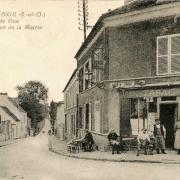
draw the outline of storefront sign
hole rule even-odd
[[[161,90],[157,90],[145,91],[144,96],[147,97],[151,97],[166,96],[171,96],[173,92],[172,93],[172,89],[166,89],[168,90],[164,89],[159,89]]]
[[[130,98],[145,97],[150,97],[148,98],[155,97],[171,96],[180,96],[180,88],[173,88],[171,89],[157,89],[153,90],[155,89],[151,90],[129,90],[131,91],[126,90],[123,95],[122,97],[125,98]]]

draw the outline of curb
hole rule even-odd
[[[14,144],[14,142],[8,142],[10,143],[0,145],[0,147],[8,146],[9,145]]]
[[[14,144],[19,142],[19,140],[22,140],[26,138],[19,138],[21,139],[16,139],[12,141],[10,141],[10,142],[6,144],[2,144],[2,146],[0,143],[0,147],[2,147]]]
[[[114,159],[103,159],[93,158],[85,157],[81,157],[74,155],[70,154],[66,154],[62,152],[57,151],[52,149],[53,150],[48,150],[56,154],[60,154],[59,155],[71,158],[80,159],[88,160],[101,161],[106,162],[104,161],[111,162],[120,162],[135,163],[147,163],[152,164],[150,163],[155,164],[155,163],[158,164],[180,164],[180,162],[176,162],[162,161],[156,161],[140,160],[133,160],[117,159],[118,160]]]

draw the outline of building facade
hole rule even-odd
[[[65,136],[66,140],[69,140],[76,137],[77,123],[77,106],[78,102],[77,98],[78,88],[77,74],[77,70],[74,70],[74,71],[63,91],[64,95],[64,106],[65,120],[64,118],[65,124]]]
[[[60,140],[65,140],[65,120],[64,105],[64,101],[61,101],[57,103],[56,118],[54,128],[56,133],[56,137],[60,138]]]
[[[8,97],[7,93],[0,93],[0,131],[1,137],[4,137],[0,140],[12,140],[14,139],[26,137],[28,133],[27,132],[27,114],[18,104],[16,98],[12,98]]]
[[[166,146],[172,148],[174,145],[174,123],[179,120],[180,108],[180,47],[180,2],[175,0],[171,1],[153,0],[148,1],[135,1],[129,2],[125,5],[102,15],[97,22],[86,40],[80,48],[75,57],[77,60],[77,69],[79,84],[78,107],[78,129],[81,129],[80,135],[84,129],[88,129],[92,132],[96,142],[100,147],[107,143],[107,134],[109,130],[113,128],[122,136],[128,136],[137,135],[142,128],[147,128],[151,131],[155,118],[159,118],[164,125],[167,131]]]

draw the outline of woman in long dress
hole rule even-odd
[[[174,146],[176,150],[177,148],[177,154],[180,154],[180,121],[177,121],[175,125],[175,143]]]
[[[48,132],[48,146],[49,150],[52,150],[52,131],[50,129]]]

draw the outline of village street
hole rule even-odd
[[[47,136],[43,134],[36,137],[32,137],[19,141],[15,144],[7,145],[9,146],[0,147],[0,179],[14,179],[37,180],[84,180],[88,179],[105,180],[111,180],[115,179],[130,180],[130,179],[137,180],[151,179],[166,180],[171,180],[173,176],[173,180],[179,179],[179,170],[180,166],[178,165],[149,164],[131,163],[124,163],[108,162],[94,161],[75,159],[67,158],[54,153],[48,151],[47,146]]]

